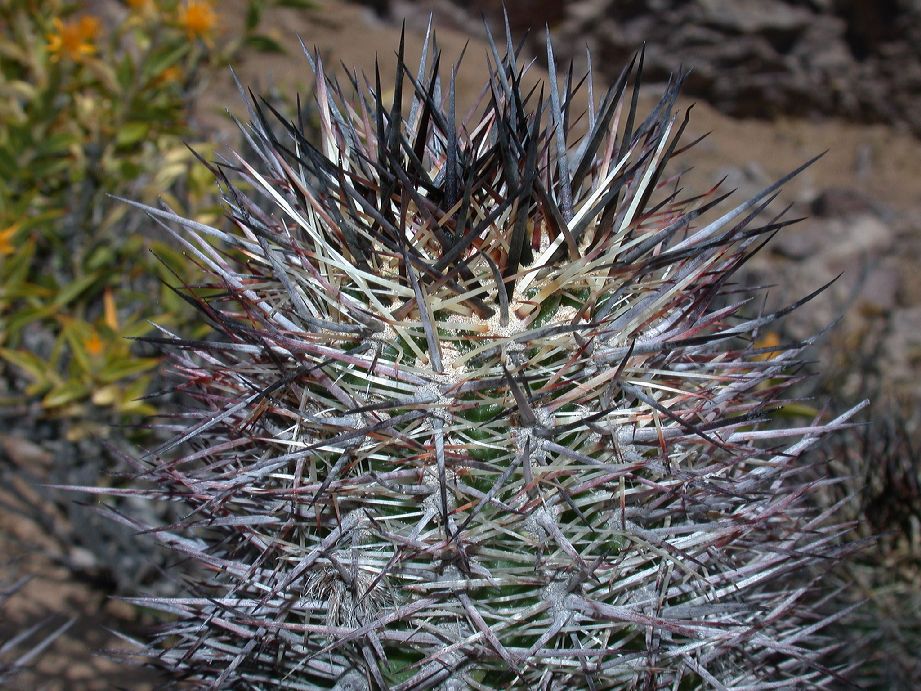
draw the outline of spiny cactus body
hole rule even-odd
[[[467,120],[455,115],[455,66],[442,82],[438,50],[429,38],[418,69],[406,68],[401,44],[391,106],[383,102],[381,84],[349,73],[350,96],[311,53],[322,138],[317,146],[266,103],[253,98],[246,138],[256,157],[213,164],[235,232],[227,233],[145,206],[215,283],[186,293],[214,328],[214,338],[194,342],[164,331],[183,390],[201,405],[182,413],[176,438],[137,462],[156,489],[126,491],[184,503],[185,519],[153,533],[200,568],[182,598],[137,598],[176,616],[150,644],[159,661],[178,675],[207,684],[245,688],[595,688],[823,684],[835,675],[821,665],[825,619],[814,613],[813,566],[833,562],[842,528],[806,510],[809,485],[797,481],[807,447],[852,416],[785,429],[772,420],[805,343],[756,348],[757,335],[785,313],[758,314],[758,304],[732,286],[735,272],[786,220],[759,218],[789,176],[719,217],[711,212],[729,195],[687,195],[664,172],[688,120],[675,109],[683,74],[673,78],[655,109],[642,120],[636,114],[641,55],[597,102],[591,75],[558,79],[548,39],[549,81],[526,92],[514,47],[490,44],[492,65],[479,106]]]

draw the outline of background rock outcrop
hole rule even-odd
[[[684,93],[704,99],[725,113],[736,117],[835,116],[855,121],[897,124],[921,137],[921,2],[917,0],[614,0],[540,1],[510,0],[506,3],[513,31],[550,26],[558,40],[558,56],[580,59],[586,45],[592,49],[596,67],[615,74],[638,46],[646,44],[645,72],[651,80],[663,80],[683,64],[694,67]],[[394,0],[388,4],[394,15],[404,14],[407,5],[431,6],[442,16],[452,14],[469,27],[483,13],[499,19],[502,4],[483,0],[421,0],[414,2]],[[532,38],[541,41],[543,31],[535,31]],[[454,10],[446,12],[444,6],[454,4]],[[385,0],[374,2],[381,9]]]

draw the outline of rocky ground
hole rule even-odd
[[[713,106],[701,95],[684,99],[683,106],[695,103],[687,140],[712,130],[710,137],[684,156],[687,189],[703,190],[725,176],[727,189],[738,188],[741,199],[825,149],[829,153],[789,185],[774,206],[793,205],[791,214],[810,218],[784,233],[754,262],[747,280],[774,285],[770,300],[780,302],[805,294],[843,272],[835,286],[789,321],[789,333],[800,336],[847,314],[817,354],[818,370],[834,380],[842,400],[852,400],[869,391],[887,405],[905,410],[911,426],[921,393],[921,195],[921,141],[910,134],[914,126],[899,114],[889,123],[855,124],[842,116],[886,120],[885,111],[864,117],[869,110],[823,107],[795,107],[797,99],[820,95],[827,82],[805,82],[800,91],[786,89],[767,119],[753,118],[750,109],[727,107],[727,101],[744,99],[745,89],[729,97],[707,52],[695,47],[693,32],[680,41],[638,14],[619,28],[585,34],[589,15],[606,3],[576,3],[548,4],[546,19],[560,33],[560,53],[579,55],[586,42],[619,67],[625,48],[647,39],[653,80],[662,76],[666,60],[705,55],[699,74],[715,83]],[[248,54],[235,66],[242,81],[258,92],[309,92],[309,74],[295,35],[318,47],[331,71],[342,61],[373,75],[373,60],[378,55],[385,71],[392,71],[401,18],[406,17],[409,60],[416,58],[429,4],[438,5],[438,40],[447,59],[455,57],[470,39],[457,87],[464,105],[479,93],[486,50],[478,20],[451,3],[377,3],[378,9],[325,0],[318,11],[270,10],[263,22],[288,51],[286,56]],[[47,527],[19,520],[0,509],[0,583],[8,583],[15,574],[32,573],[36,578],[9,604],[0,624],[0,636],[45,614],[78,620],[37,664],[37,672],[21,677],[16,688],[75,689],[142,688],[151,681],[94,653],[118,642],[105,628],[132,631],[137,624],[130,609],[107,597],[97,584],[81,582],[59,564],[58,544],[47,538]],[[223,111],[245,112],[229,76],[204,84],[195,123],[231,147],[236,139]],[[740,70],[769,48],[783,59],[780,36],[793,31],[751,10],[775,43],[738,46]],[[19,439],[3,436],[4,460],[16,464],[39,464],[47,451]],[[784,15],[788,24],[800,26],[805,11],[817,15],[836,4],[816,1]],[[240,24],[244,3],[220,4],[224,32]],[[847,32],[826,12],[820,28],[828,33],[829,51]],[[717,11],[721,6],[750,7],[752,3],[700,2],[693,11]],[[802,45],[796,43],[788,61],[805,71]],[[865,71],[884,75],[885,49]],[[683,3],[649,2],[653,15],[665,17],[668,6]],[[721,29],[704,21],[698,41]],[[20,494],[29,490],[6,486],[0,492]],[[536,64],[530,78],[543,78],[544,71]],[[856,101],[869,98],[861,86]],[[692,82],[699,95],[707,90]],[[832,91],[847,90],[836,82]]]

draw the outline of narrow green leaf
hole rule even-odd
[[[254,30],[259,24],[261,20],[263,5],[262,0],[250,0],[247,7],[245,22],[245,26],[248,32]]]
[[[155,53],[145,65],[143,71],[146,80],[157,77],[166,69],[178,63],[185,55],[189,49],[189,43],[184,41],[173,48],[165,50],[161,52]]]
[[[42,400],[42,405],[47,408],[57,408],[79,400],[85,398],[89,392],[87,385],[76,381],[69,381],[61,385],[54,387]]]
[[[107,366],[98,373],[99,380],[105,383],[110,383],[136,375],[150,370],[156,367],[160,360],[153,358],[131,358],[117,361]]]
[[[128,147],[133,145],[144,139],[147,135],[150,129],[150,124],[145,122],[129,122],[120,129],[116,136],[116,144],[120,147]]]
[[[264,53],[283,54],[286,52],[283,46],[275,39],[263,34],[253,34],[246,37],[244,45]]]
[[[99,274],[93,273],[78,278],[62,289],[49,307],[56,309],[64,306],[70,303],[79,297],[93,285],[99,278]]]
[[[46,380],[49,369],[47,363],[35,354],[25,351],[0,348],[0,357],[24,372],[34,381],[39,382]]]

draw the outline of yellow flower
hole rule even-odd
[[[212,31],[217,21],[217,16],[209,0],[188,0],[179,11],[178,18],[179,25],[184,28],[190,40],[199,37],[204,38]]]
[[[96,47],[94,43],[99,33],[101,25],[98,18],[91,16],[84,16],[66,23],[57,17],[53,21],[56,32],[49,35],[47,47],[53,62],[59,61],[62,56],[74,61],[78,61],[95,53]]]
[[[97,357],[102,354],[105,344],[99,334],[94,330],[89,337],[85,339],[83,344],[87,352],[93,357]]]
[[[14,253],[15,248],[11,241],[13,236],[19,228],[19,223],[15,223],[0,231],[0,257]]]
[[[180,67],[174,65],[166,68],[155,78],[154,83],[157,84],[163,84],[180,81],[182,75],[182,71]]]

